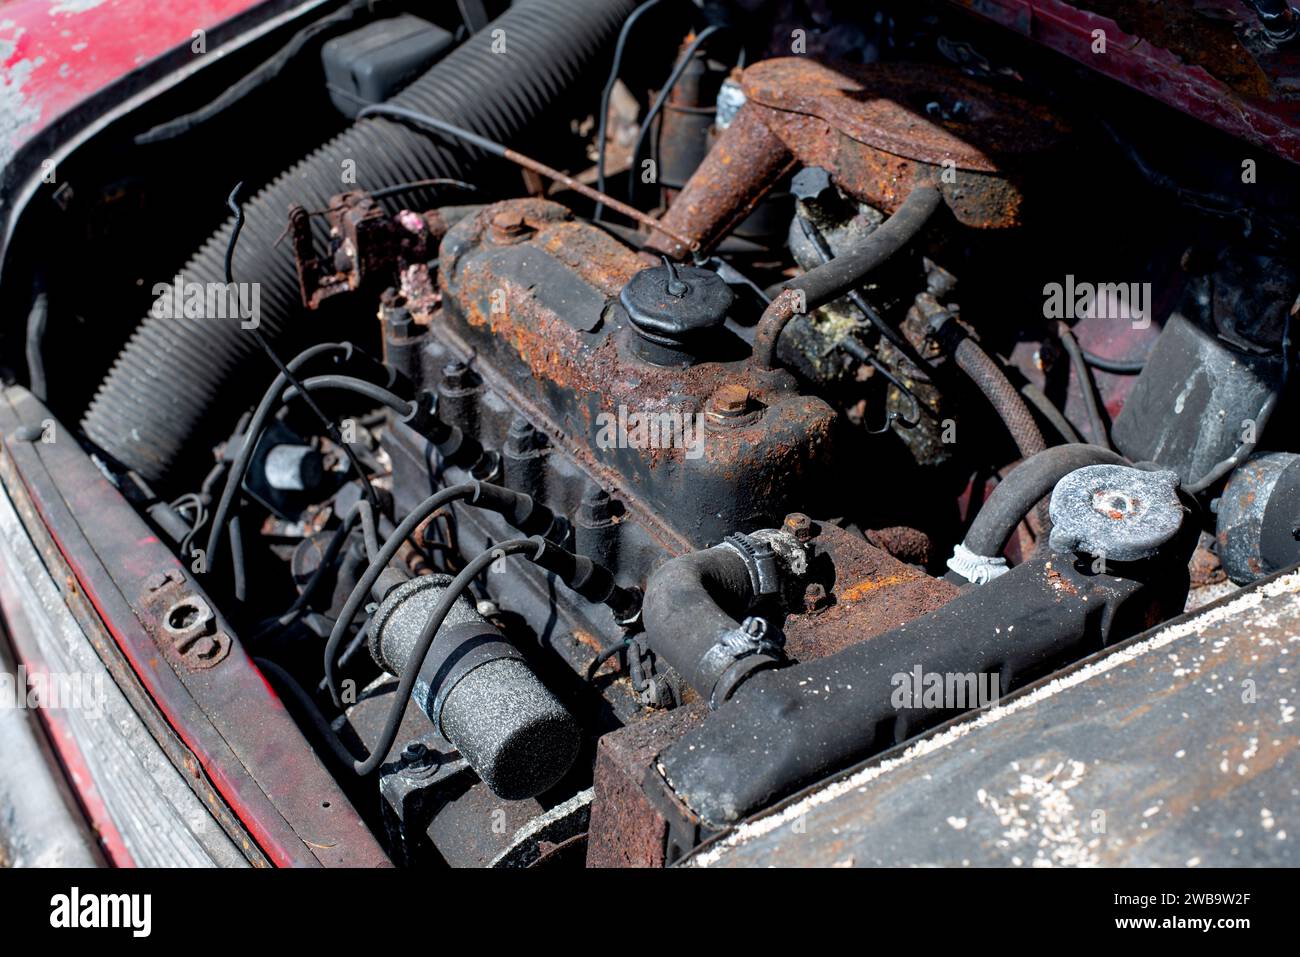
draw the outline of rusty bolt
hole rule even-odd
[[[818,583],[812,583],[807,586],[804,595],[804,608],[807,613],[817,612],[828,606],[829,599],[824,586]]]
[[[490,231],[491,237],[494,241],[505,243],[511,242],[521,237],[529,230],[523,215],[517,211],[511,210],[503,210],[496,213],[492,219]]]
[[[716,390],[710,400],[711,409],[718,414],[724,416],[735,416],[740,415],[747,411],[750,400],[750,391],[745,387],[737,383],[725,383]]]
[[[415,761],[423,758],[427,751],[427,746],[422,742],[414,741],[407,744],[404,749],[402,755],[403,759],[410,761]]]
[[[814,528],[812,520],[806,515],[802,513],[791,513],[784,518],[784,529],[788,531],[800,542],[806,542],[814,535]]]

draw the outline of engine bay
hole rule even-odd
[[[1285,424],[1294,411],[1296,167],[944,3],[517,1],[479,25],[397,4],[351,4],[266,87],[212,113],[200,88],[127,119],[64,166],[79,195],[66,210],[32,212],[15,248],[34,276],[38,376],[22,376],[179,563],[149,598],[168,665],[219,679],[235,648],[254,663],[388,857],[398,866],[667,866],[773,804],[1300,560],[1300,443]],[[109,175],[128,137],[132,151],[160,150],[156,171],[124,182]],[[170,230],[168,211],[202,170],[192,221]],[[64,230],[80,233],[74,255],[48,256]],[[25,304],[30,287],[8,279],[6,295]]]

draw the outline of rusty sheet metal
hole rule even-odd
[[[661,811],[646,796],[641,783],[647,767],[658,753],[700,723],[709,712],[701,701],[671,711],[655,713],[602,737],[598,745],[594,774],[594,789],[586,863],[588,867],[664,867],[669,825]]]
[[[904,749],[899,749],[741,826],[691,859],[694,866],[903,865],[1002,866],[1194,866],[1300,865],[1300,802],[1296,798],[1294,768],[1300,748],[1300,679],[1294,662],[1300,647],[1300,573],[1294,570],[1150,631],[1033,686],[972,719],[955,722]]]
[[[33,501],[35,515],[53,539],[68,569],[69,603],[84,595],[101,621],[111,647],[99,649],[101,657],[121,655],[129,668],[114,673],[120,682],[138,682],[149,703],[182,747],[171,755],[189,775],[211,781],[211,791],[195,787],[219,819],[233,811],[244,830],[248,856],[282,866],[387,866],[388,860],[273,691],[237,642],[229,643],[213,667],[194,669],[177,666],[158,641],[167,630],[146,599],[159,573],[172,573],[188,583],[188,593],[211,607],[202,590],[63,428],[52,423],[54,441],[41,441],[51,417],[27,391],[13,387],[4,394],[0,410],[8,482],[17,481]],[[26,440],[16,433],[24,427],[36,427],[38,438]],[[217,615],[215,630],[230,632]],[[95,517],[88,525],[77,520],[82,515]]]
[[[1160,3],[1135,3],[1118,0],[948,0],[953,4],[997,23],[1207,123],[1294,162],[1300,161],[1300,49],[1293,44],[1278,50],[1265,41],[1257,21],[1243,0],[1202,3],[1197,0],[1166,0]],[[1104,55],[1094,52],[1094,31],[1103,30],[1108,42]]]

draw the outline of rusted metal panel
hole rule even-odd
[[[1300,687],[1294,660],[1300,645],[1300,572],[1293,570],[1152,630],[1040,682],[972,718],[955,722],[744,824],[691,859],[695,866],[1223,866],[1300,864],[1300,808],[1295,797],[1294,766],[1300,746]]]
[[[587,856],[587,867],[664,867],[668,824],[662,813],[647,797],[641,785],[647,767],[657,754],[703,720],[709,711],[702,702],[650,715],[626,727],[602,737],[598,745],[594,776],[594,790]]]
[[[811,541],[810,566],[817,567],[828,559],[835,572],[829,588],[819,583],[812,587],[822,590],[805,596],[806,613],[789,617],[785,623],[786,651],[796,660],[805,661],[831,654],[854,643],[869,639],[936,609],[958,594],[958,587],[944,580],[933,578],[920,569],[890,556],[855,533],[827,524]]]

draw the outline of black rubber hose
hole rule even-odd
[[[963,542],[967,549],[981,556],[999,556],[1017,526],[1042,499],[1050,493],[1060,479],[1078,468],[1102,464],[1128,464],[1126,459],[1109,449],[1087,444],[1066,444],[1047,449],[1021,462],[1000,482],[981,507]]]
[[[683,554],[665,563],[649,577],[642,607],[642,618],[650,648],[674,667],[688,684],[705,696],[709,694],[716,676],[702,673],[698,666],[720,637],[738,628],[739,618],[753,601],[753,588],[746,562],[737,551],[725,545]]]
[[[236,320],[160,318],[151,314],[141,322],[101,385],[81,423],[87,435],[106,452],[150,481],[164,478],[188,449],[207,449],[218,439],[214,411],[245,404],[247,386],[238,371],[257,345]],[[487,29],[473,36],[390,101],[503,141],[514,140],[567,92],[577,89],[584,70],[594,64],[634,5],[633,0],[520,0]],[[323,209],[331,196],[349,188],[342,175],[353,168],[359,184],[377,187],[434,176],[466,177],[482,164],[480,155],[385,118],[362,119],[280,175],[248,203],[246,231],[237,253],[236,274],[243,283],[258,283],[260,329],[271,342],[287,337],[290,349],[309,336],[312,324],[302,323],[286,336],[289,319],[300,311],[298,280],[289,246],[276,247],[291,203]],[[180,273],[184,282],[221,282],[230,222],[209,238]],[[435,192],[428,190],[407,197],[412,209],[433,204]],[[326,223],[316,221],[317,241],[324,244]]]
[[[866,276],[908,245],[921,231],[942,204],[942,195],[933,187],[918,187],[912,191],[895,212],[883,223],[869,234],[856,248],[785,283],[784,287],[804,291],[807,299],[807,308],[811,310],[830,302],[861,285]]]
[[[1141,373],[1146,364],[1146,358],[1120,359],[1100,356],[1086,350],[1081,350],[1082,354],[1087,365],[1102,371],[1117,375],[1136,375]]]
[[[984,587],[966,590],[936,611],[833,654],[785,668],[757,671],[723,706],[658,753],[646,784],[662,781],[708,829],[719,830],[807,784],[904,741],[968,709],[985,705],[1070,662],[1141,630],[1147,616],[1182,607],[1186,589],[1186,551],[1149,570],[1152,584],[1104,575],[1086,575],[1068,567],[1056,570],[1066,587],[1052,587],[1045,558],[1031,559]],[[918,688],[900,703],[898,676],[914,674],[975,677],[975,684],[955,693],[950,682],[936,703]]]
[[[775,368],[777,340],[794,315],[810,312],[861,286],[869,274],[907,246],[919,234],[942,203],[940,192],[932,187],[919,187],[912,191],[892,216],[870,234],[855,248],[783,284],[785,291],[771,302],[755,328],[753,361],[758,368]],[[792,290],[803,295],[797,299],[790,294]]]
[[[1109,448],[1111,444],[1106,423],[1097,394],[1096,386],[1083,351],[1073,333],[1065,323],[1058,321],[1058,336],[1070,360],[1084,402],[1092,444]]]

